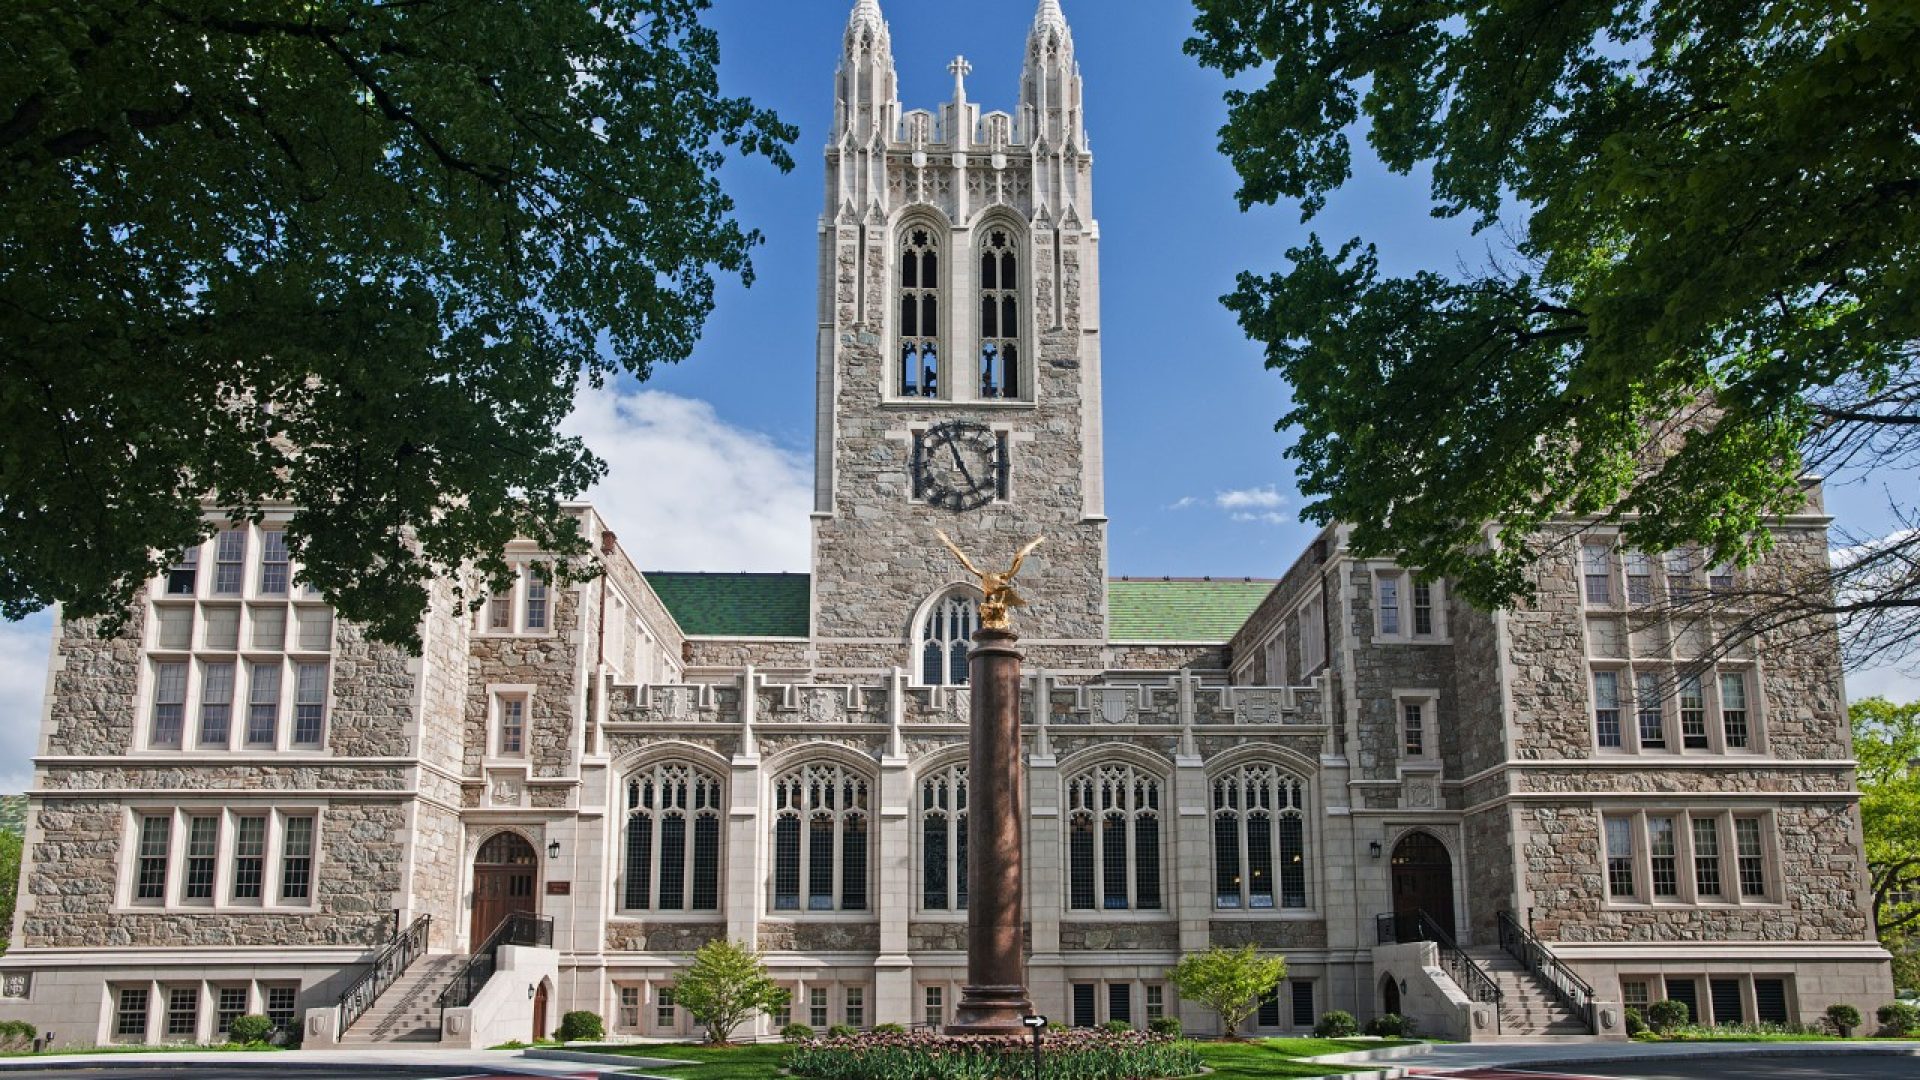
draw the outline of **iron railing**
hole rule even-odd
[[[431,915],[422,914],[404,931],[397,934],[373,960],[368,970],[343,993],[338,1001],[339,1017],[337,1032],[342,1034],[371,1008],[380,995],[401,977],[415,960],[427,951]]]
[[[1500,1030],[1503,993],[1490,975],[1458,947],[1450,933],[1441,927],[1423,910],[1407,913],[1379,914],[1375,920],[1378,944],[1401,944],[1424,941],[1436,944],[1441,967],[1471,1001],[1492,1004],[1495,1034]]]
[[[552,918],[525,912],[516,912],[509,915],[469,958],[467,963],[442,992],[437,1000],[441,1010],[467,1006],[494,973],[499,948],[503,946],[553,947],[554,922]]]
[[[1507,911],[1500,911],[1498,917],[1500,946],[1531,972],[1549,985],[1562,1004],[1582,1019],[1590,1032],[1595,1032],[1595,996],[1592,987],[1577,975]]]

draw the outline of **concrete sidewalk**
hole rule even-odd
[[[453,1077],[465,1072],[488,1072],[529,1076],[566,1077],[617,1074],[658,1063],[656,1059],[631,1057],[617,1069],[587,1063],[530,1059],[519,1050],[458,1050],[435,1047],[388,1044],[369,1048],[248,1052],[189,1052],[50,1055],[0,1059],[0,1074],[10,1071],[89,1069],[105,1070],[120,1066],[214,1073],[251,1069],[297,1074],[306,1071],[338,1071],[358,1065],[432,1069]]]
[[[1396,1048],[1332,1056],[1328,1063],[1361,1064],[1363,1059],[1387,1067],[1386,1077],[1417,1076],[1427,1073],[1486,1068],[1556,1069],[1576,1072],[1589,1065],[1686,1060],[1701,1058],[1813,1056],[1835,1054],[1920,1057],[1920,1040],[1876,1040],[1856,1042],[1801,1042],[1745,1043],[1711,1042],[1677,1043],[1604,1042],[1588,1043],[1534,1043],[1428,1044],[1422,1053],[1406,1054],[1411,1048]],[[1351,1075],[1380,1078],[1380,1073],[1360,1073]]]

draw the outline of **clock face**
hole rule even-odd
[[[958,512],[977,509],[1006,496],[1006,476],[1005,436],[979,423],[951,421],[941,423],[916,436],[912,472],[915,498]]]

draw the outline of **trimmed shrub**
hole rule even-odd
[[[1148,1028],[1151,1033],[1176,1039],[1182,1036],[1183,1028],[1180,1019],[1176,1016],[1166,1015],[1153,1018],[1149,1023]]]
[[[832,1039],[842,1039],[853,1038],[859,1036],[859,1030],[851,1024],[832,1024],[827,1031],[827,1038]]]
[[[1322,1038],[1340,1038],[1353,1036],[1359,1033],[1359,1026],[1352,1014],[1343,1010],[1330,1010],[1322,1014],[1313,1031],[1314,1036]]]
[[[590,1041],[600,1041],[605,1039],[605,1028],[602,1018],[594,1012],[584,1010],[565,1012],[553,1037],[559,1042]]]
[[[1624,1021],[1629,1037],[1640,1035],[1648,1030],[1648,1026],[1644,1017],[1638,1008],[1628,1007],[1624,1009]]]
[[[950,1040],[927,1031],[905,1034],[868,1034],[806,1043],[791,1050],[786,1061],[788,1073],[811,1080],[902,1080],[909,1077],[940,1077],[949,1080],[1033,1080],[1033,1053],[1030,1035]],[[1041,1080],[1142,1080],[1195,1075],[1203,1068],[1200,1058],[1192,1043],[1137,1031],[1121,1033],[1097,1029],[1074,1029],[1065,1033],[1043,1032]]]
[[[229,1041],[236,1044],[251,1044],[267,1042],[276,1027],[266,1016],[255,1014],[248,1014],[237,1017],[231,1022],[229,1030]]]
[[[1652,1003],[1647,1009],[1646,1018],[1649,1028],[1656,1034],[1664,1035],[1670,1031],[1690,1022],[1692,1018],[1691,1010],[1685,1003],[1669,999]]]
[[[1388,1013],[1375,1018],[1366,1026],[1366,1033],[1374,1036],[1390,1038],[1404,1038],[1413,1035],[1416,1024],[1412,1018],[1393,1013]]]
[[[1135,1030],[1130,1022],[1124,1020],[1112,1019],[1101,1025],[1104,1030],[1118,1034],[1123,1034]]]
[[[23,1020],[9,1019],[0,1021],[0,1049],[11,1051],[25,1050],[30,1048],[38,1033],[36,1027],[31,1023]]]
[[[1880,1035],[1896,1037],[1920,1034],[1920,1005],[1897,1001],[1883,1006],[1877,1010],[1876,1018],[1882,1026]]]
[[[786,1025],[780,1029],[780,1036],[786,1043],[797,1043],[809,1041],[814,1038],[815,1033],[813,1028],[803,1023],[794,1022]]]
[[[1862,1015],[1856,1007],[1845,1003],[1836,1003],[1829,1006],[1825,1012],[1826,1019],[1841,1037],[1847,1037],[1862,1023]]]
[[[889,1022],[875,1025],[872,1029],[875,1034],[904,1034],[906,1029],[903,1025],[896,1023]]]

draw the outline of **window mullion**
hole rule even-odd
[[[1238,851],[1240,905],[1242,910],[1251,910],[1252,892],[1251,878],[1252,866],[1250,859],[1250,812],[1246,796],[1250,793],[1250,785],[1241,783],[1241,805],[1235,810],[1236,830],[1236,840]]]
[[[662,843],[662,826],[666,813],[665,808],[663,804],[646,813],[646,825],[649,843],[648,850],[649,872],[646,899],[649,911],[657,913],[661,911],[660,902]],[[664,778],[657,778],[654,789],[657,793],[665,793]],[[664,800],[656,798],[656,802],[664,803]]]
[[[831,817],[831,857],[830,870],[831,910],[837,911],[841,910],[844,879],[845,859],[844,847],[845,829],[844,808],[835,807]]]

